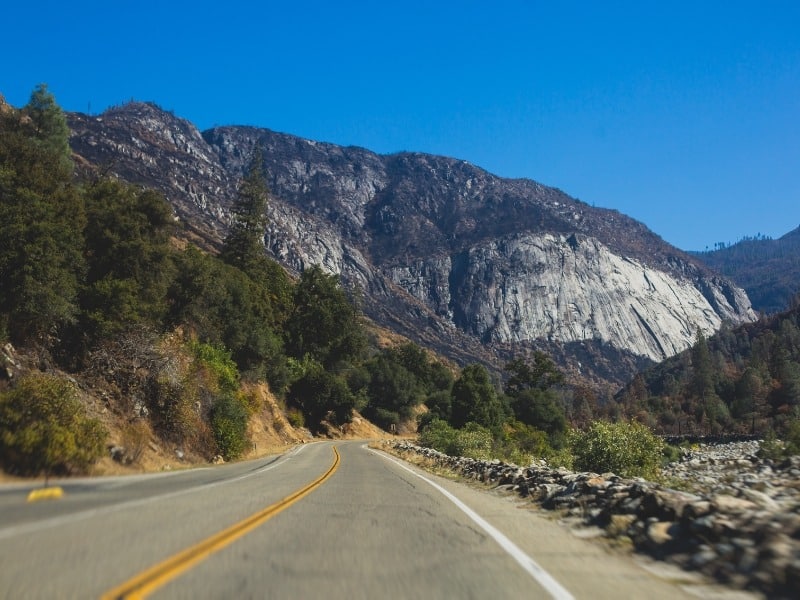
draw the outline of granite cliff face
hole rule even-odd
[[[535,347],[545,347],[588,376],[623,381],[643,362],[660,360],[690,346],[698,329],[709,335],[725,320],[743,322],[755,319],[746,293],[663,241],[643,225],[615,211],[596,209],[535,181],[500,179],[466,162],[448,158],[409,153],[381,156],[360,148],[347,148],[250,127],[220,127],[201,133],[191,124],[149,104],[133,103],[95,117],[71,114],[72,144],[81,164],[102,168],[132,182],[162,190],[192,234],[213,246],[224,236],[237,183],[256,145],[261,147],[271,194],[266,250],[295,273],[312,264],[320,264],[365,291],[365,312],[378,322],[464,362],[479,360],[497,365],[515,353]]]

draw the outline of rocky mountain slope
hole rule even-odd
[[[192,124],[148,103],[131,103],[96,116],[69,114],[72,146],[81,167],[98,169],[163,192],[192,236],[210,246],[218,245],[226,229],[237,183],[256,146],[260,146],[271,193],[266,250],[294,273],[315,262],[365,293],[364,312],[378,322],[461,362],[478,360],[495,365],[532,347],[545,348],[574,370],[590,378],[621,382],[645,362],[661,360],[691,345],[698,329],[709,335],[725,320],[744,323],[755,318],[745,292],[663,241],[643,225],[615,211],[597,209],[534,181],[502,179],[462,160],[412,153],[382,156],[363,149],[316,142],[253,127],[221,127],[200,133]]]

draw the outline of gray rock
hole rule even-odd
[[[126,449],[122,446],[118,445],[114,445],[109,448],[109,453],[113,460],[117,462],[124,463],[126,455]]]
[[[696,569],[701,569],[717,560],[719,555],[711,548],[707,546],[704,546],[697,552],[691,556],[690,561],[691,566]]]
[[[753,489],[745,488],[741,490],[741,492],[744,498],[764,509],[771,511],[776,511],[780,510],[780,505],[768,495],[760,491]]]
[[[756,509],[757,505],[752,501],[725,494],[720,494],[712,497],[711,502],[713,509],[718,512],[729,513],[742,513]]]

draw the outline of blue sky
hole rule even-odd
[[[15,107],[25,103],[36,83],[45,82],[65,110],[97,113],[131,99],[152,101],[205,129],[214,125],[249,124],[343,145],[358,145],[384,154],[404,150],[441,154],[467,160],[501,176],[530,178],[558,188],[590,204],[613,208],[640,220],[670,243],[689,251],[759,233],[777,237],[800,225],[800,3],[794,1],[553,2],[523,1],[285,2],[154,2],[150,1],[60,2],[45,0],[32,5],[16,2],[2,9],[0,91]]]

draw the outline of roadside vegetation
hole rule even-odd
[[[528,362],[518,358],[506,365],[506,382],[502,393],[497,392],[482,367],[471,366],[464,369],[453,385],[452,406],[470,407],[468,411],[422,416],[418,443],[448,454],[484,460],[498,458],[524,466],[537,459],[545,459],[550,465],[600,473],[611,472],[628,477],[656,477],[665,458],[669,453],[665,443],[644,425],[634,421],[611,422],[599,420],[591,422],[584,430],[569,427],[559,399],[559,390],[566,380],[551,359],[542,353],[535,352]]]

